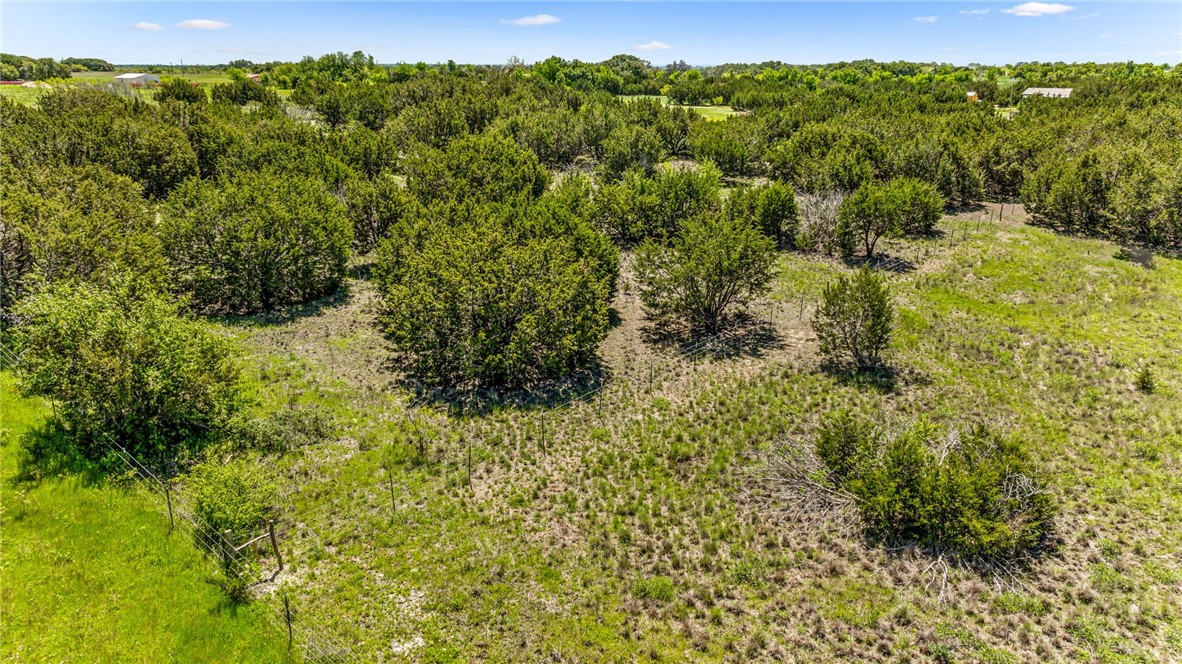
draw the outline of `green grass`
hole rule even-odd
[[[16,396],[10,373],[0,374],[3,485],[0,489],[2,540],[0,551],[0,603],[4,622],[0,635],[0,655],[7,661],[225,662],[230,661],[282,661],[287,643],[260,606],[231,606],[213,581],[212,568],[182,531],[169,535],[167,519],[140,490],[105,484],[94,485],[74,476],[30,482],[17,480],[18,438],[48,415],[45,404]]]
[[[437,407],[408,407],[396,380],[379,368],[385,351],[360,337],[351,304],[273,327],[233,326],[264,371],[254,386],[263,402],[320,404],[342,425],[340,438],[279,459],[278,468],[295,488],[289,510],[306,515],[325,543],[292,553],[304,575],[298,587],[302,603],[319,607],[318,619],[371,659],[394,641],[424,659],[514,661],[562,658],[584,661],[696,659],[860,658],[873,650],[912,660],[946,651],[958,661],[1016,661],[1120,654],[1137,659],[1172,652],[1180,624],[1177,555],[1182,549],[1182,489],[1175,479],[1182,452],[1182,357],[1182,261],[1161,258],[1153,271],[1115,257],[1119,248],[1107,242],[1066,238],[1041,229],[1007,224],[947,242],[898,243],[893,254],[921,258],[918,271],[893,277],[900,320],[892,362],[899,371],[893,388],[859,384],[818,371],[806,321],[825,280],[850,268],[835,260],[785,252],[775,292],[784,344],[753,358],[709,360],[697,365],[665,359],[652,396],[644,389],[647,359],[616,365],[602,412],[595,404],[546,411],[547,444],[543,449],[539,411],[509,407],[464,417]],[[925,559],[909,560],[868,545],[854,534],[784,522],[760,499],[759,459],[780,440],[807,434],[822,413],[843,406],[866,413],[923,414],[945,421],[998,420],[1025,439],[1046,469],[1061,507],[1058,551],[1008,586],[954,568],[942,602]],[[1145,362],[1151,364],[1161,387],[1151,395],[1135,390],[1135,376]],[[385,466],[392,460],[399,508],[391,519]],[[474,471],[469,485],[465,460],[470,442]]]
[[[17,85],[0,85],[0,96],[14,102],[28,106],[35,104],[40,96],[46,91],[44,88],[29,88]]]
[[[732,107],[725,105],[711,105],[707,106],[685,106],[694,110],[708,120],[722,120],[737,113]],[[667,96],[661,95],[621,95],[620,98],[625,100],[646,99],[658,99],[664,107],[677,104],[671,104]]]
[[[210,72],[179,73],[165,74],[158,74],[161,78],[168,76],[186,79],[204,85],[210,85],[218,83],[231,83],[231,78],[222,71]],[[89,82],[110,82],[118,75],[132,70],[121,70],[114,72],[77,72],[71,77]]]
[[[616,302],[624,320],[604,345],[610,380],[600,402],[548,408],[506,405],[467,415],[440,404],[411,405],[373,325],[373,290],[354,280],[349,298],[305,316],[218,323],[243,341],[250,390],[265,411],[293,403],[320,409],[335,422],[337,436],[272,459],[287,490],[281,510],[307,527],[287,541],[290,593],[323,629],[347,642],[363,661],[404,657],[420,661],[884,660],[889,661],[1161,661],[1182,657],[1182,486],[1178,482],[1182,451],[1182,261],[1160,257],[1152,270],[1117,258],[1118,246],[1006,223],[948,241],[892,242],[891,254],[918,259],[918,270],[890,277],[900,313],[893,351],[894,385],[851,380],[820,371],[806,321],[826,280],[851,268],[838,260],[784,252],[771,308],[780,341],[748,354],[689,362],[641,345],[627,293]],[[1024,438],[1047,473],[1060,510],[1055,553],[1000,579],[953,567],[944,583],[922,552],[883,550],[844,529],[789,520],[760,474],[762,459],[782,442],[811,434],[821,415],[840,406],[864,413],[960,422],[989,418]],[[51,564],[31,555],[15,558],[31,568],[13,571],[13,550],[70,551],[71,541],[37,540],[105,509],[146,528],[162,526],[136,493],[49,481],[28,493],[41,503],[19,519],[5,511],[5,579],[31,579],[63,596],[60,620],[84,632],[77,597],[90,595],[130,633],[148,622],[119,614],[105,581],[96,591],[78,563]],[[33,643],[47,659],[69,658],[25,622],[52,609],[9,611],[14,584],[6,583],[6,648]],[[107,566],[144,575],[139,592],[173,582],[132,566],[143,557],[130,541]],[[44,409],[20,401],[4,412],[8,429],[37,421]],[[213,620],[228,631],[241,620],[209,608],[174,622]],[[1136,376],[1152,365],[1157,388],[1150,395],[1136,389]],[[227,659],[266,662],[269,653],[237,651]],[[89,642],[72,644],[95,660],[108,655]],[[5,510],[25,501],[7,486]],[[200,587],[200,571],[175,572]],[[116,555],[81,550],[73,560]],[[647,389],[648,365],[656,365],[652,394]],[[103,534],[106,522],[91,518],[89,529]],[[206,607],[218,607],[217,591],[210,587]],[[26,604],[42,595],[22,590]]]

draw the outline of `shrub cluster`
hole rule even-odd
[[[194,304],[203,310],[238,314],[268,310],[334,293],[344,278],[353,237],[345,207],[316,180],[271,172],[244,171],[214,181],[194,179],[187,182],[169,196],[161,232],[175,287],[191,296]]]
[[[890,544],[914,543],[971,558],[1010,559],[1030,553],[1048,541],[1055,512],[1054,499],[1045,489],[1040,473],[1019,441],[981,423],[962,429],[945,430],[923,419],[894,430],[840,411],[826,418],[815,441],[815,450],[827,469],[827,481],[854,499],[869,537]]]
[[[108,448],[100,437],[111,436],[144,460],[172,459],[183,452],[195,450],[229,420],[240,404],[237,367],[228,341],[212,333],[203,323],[180,316],[175,303],[127,278],[118,278],[106,289],[89,285],[54,284],[36,291],[17,306],[16,343],[23,349],[22,362],[14,367],[22,393],[48,398],[56,404],[56,414],[76,438],[79,449],[92,458],[102,456]]]
[[[859,370],[873,369],[881,364],[883,354],[889,346],[894,320],[894,311],[888,285],[882,276],[864,267],[852,276],[842,275],[825,286],[821,302],[814,314],[812,325],[820,343],[820,352],[826,361],[837,367],[850,365]]]

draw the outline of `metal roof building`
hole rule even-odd
[[[1032,87],[1027,89],[1022,93],[1022,97],[1040,96],[1056,98],[1069,98],[1072,92],[1073,88],[1054,88]]]

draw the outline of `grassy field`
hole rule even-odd
[[[712,120],[721,120],[738,113],[729,106],[723,105],[717,106],[687,106],[702,115],[705,119]],[[621,98],[626,100],[643,99],[658,99],[665,107],[671,104],[665,95],[622,95]]]
[[[167,518],[141,490],[119,487],[116,480],[96,485],[79,476],[36,480],[19,477],[20,436],[43,421],[48,413],[46,404],[18,398],[9,373],[0,373],[0,492],[2,545],[0,549],[0,605],[3,611],[3,627],[0,631],[0,658],[10,662],[80,661],[157,662],[283,661],[287,641],[263,612],[264,605],[231,606],[221,590],[214,585],[211,564],[199,554],[191,540],[179,531],[170,535]]]
[[[299,525],[284,542],[290,567],[278,578],[312,619],[366,661],[1058,661],[1170,661],[1182,655],[1182,261],[1158,257],[1151,268],[1118,257],[1119,246],[1029,227],[1009,207],[1002,223],[979,222],[985,211],[944,218],[939,239],[888,242],[899,314],[890,382],[853,380],[821,371],[807,319],[827,278],[852,268],[835,259],[785,252],[773,298],[754,307],[757,320],[696,361],[650,334],[626,271],[615,306],[619,320],[602,350],[601,392],[586,401],[473,394],[466,400],[416,399],[387,362],[390,352],[375,325],[376,295],[368,281],[353,278],[340,296],[278,315],[219,322],[243,343],[250,386],[262,410],[313,409],[332,420],[334,435],[274,459],[283,481],[285,521]],[[951,568],[945,582],[922,551],[877,549],[846,529],[798,523],[776,499],[762,468],[781,442],[809,434],[822,414],[839,406],[893,416],[928,415],[944,422],[995,420],[1024,437],[1047,471],[1060,508],[1055,551],[1011,576]],[[247,610],[219,611],[213,587],[201,594],[199,565],[174,569],[197,555],[158,532],[150,538],[170,554],[156,569],[120,574],[133,589],[78,583],[96,554],[141,559],[129,553],[90,552],[78,543],[127,533],[111,523],[162,524],[133,493],[64,480],[27,488],[5,483],[5,578],[46,579],[33,590],[6,588],[5,649],[36,643],[36,659],[65,659],[56,641],[87,628],[77,597],[98,596],[84,611],[110,611],[127,629],[93,648],[114,647],[123,633],[149,632],[152,651],[191,660],[180,637],[215,630],[242,636],[262,629]],[[191,579],[185,607],[209,606],[193,616],[119,612],[137,592],[150,607],[175,578]],[[5,428],[20,430],[44,414],[21,401],[5,410]],[[32,617],[56,612],[75,629],[33,632]],[[1149,365],[1156,380],[1152,394],[1136,389],[1136,375]],[[272,653],[239,650],[227,658],[269,662]],[[74,539],[50,543],[35,538],[71,527]],[[38,558],[32,551],[67,551],[61,563]]]
[[[566,406],[535,400],[508,402],[477,395],[470,409],[439,401],[412,403],[398,376],[385,369],[388,350],[373,324],[375,299],[369,283],[353,279],[345,297],[286,316],[225,323],[248,346],[256,391],[266,408],[294,404],[322,410],[336,421],[336,439],[299,450],[277,461],[289,489],[287,510],[318,535],[293,551],[297,571],[285,580],[325,626],[367,660],[396,655],[424,661],[856,659],[867,661],[1156,661],[1182,657],[1182,517],[1182,410],[1179,406],[1182,335],[1182,261],[1158,258],[1152,270],[1119,258],[1112,243],[1070,238],[1020,224],[1017,217],[979,227],[976,212],[943,221],[944,239],[892,243],[887,251],[913,266],[892,279],[900,309],[892,385],[854,382],[819,370],[807,319],[824,280],[849,268],[835,260],[785,253],[776,298],[755,308],[764,320],[697,363],[652,343],[627,278],[615,306],[621,320],[603,349],[605,388],[595,399]],[[1030,569],[1002,578],[953,568],[943,586],[923,553],[872,548],[851,532],[794,523],[770,496],[761,466],[780,441],[809,433],[821,414],[838,406],[898,416],[930,415],[942,421],[995,420],[1024,436],[1049,472],[1059,505],[1058,548]],[[1135,389],[1135,375],[1149,364],[1158,387],[1151,395]]]
[[[212,85],[218,83],[231,83],[231,78],[222,71],[215,72],[200,72],[186,73],[160,74],[159,76],[170,76],[184,78],[202,85]],[[73,78],[95,83],[104,83],[112,81],[116,75],[127,72],[121,70],[114,72],[77,72],[72,75]]]

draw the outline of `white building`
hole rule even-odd
[[[143,73],[125,73],[113,77],[116,83],[132,85],[141,85],[149,83],[158,83],[160,79],[155,75]]]
[[[1023,97],[1040,96],[1054,98],[1069,98],[1072,92],[1073,88],[1054,88],[1032,87],[1026,89],[1022,94]]]

